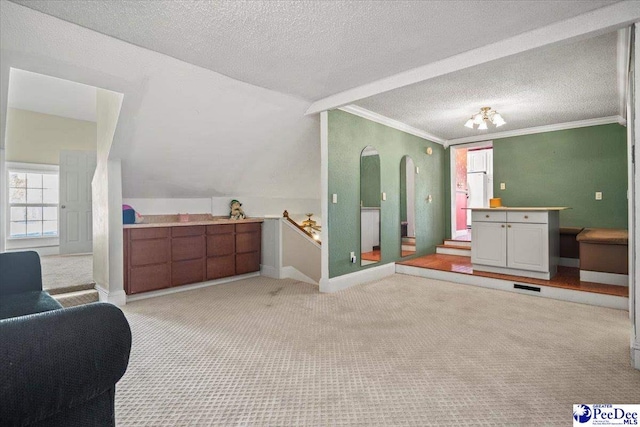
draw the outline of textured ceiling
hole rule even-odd
[[[86,121],[96,121],[96,88],[70,81],[12,68],[10,78],[8,100],[9,107]]]
[[[494,61],[381,94],[356,102],[356,105],[402,122],[445,139],[451,139],[559,123],[618,115],[618,105],[616,63],[617,32],[581,41],[542,48]],[[500,112],[507,124],[497,129],[491,127],[485,131],[472,130],[463,126],[467,119],[484,106],[489,106]]]
[[[235,79],[296,96],[311,101],[419,66],[479,47],[614,3],[610,0],[578,1],[422,1],[254,1],[250,2],[220,1],[105,0],[85,1],[12,0],[18,3],[111,36],[223,74]]]

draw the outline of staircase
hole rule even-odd
[[[95,288],[94,282],[89,284],[69,286],[64,288],[44,289],[64,307],[71,307],[99,301],[98,291]]]
[[[471,240],[458,240],[446,239],[443,244],[436,246],[436,253],[441,254],[471,257]]]
[[[402,251],[408,251],[415,252],[416,250],[416,241],[415,237],[402,237]]]

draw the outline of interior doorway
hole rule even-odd
[[[479,207],[489,207],[489,201],[493,196],[493,147],[492,140],[455,146],[450,147],[451,177],[451,239],[471,240],[471,212],[468,208]]]

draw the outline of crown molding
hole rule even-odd
[[[548,125],[519,129],[511,131],[500,132],[453,139],[447,141],[447,146],[490,140],[533,134],[585,127],[617,123],[626,126],[626,120],[620,116],[609,116],[605,117]]]
[[[382,115],[355,105],[348,105],[338,109],[358,116],[384,125],[416,136],[446,146],[447,141],[441,138],[429,133],[413,127],[401,122]]]
[[[310,105],[305,114],[309,115],[338,108],[362,99],[443,75],[551,44],[567,40],[575,40],[606,33],[632,24],[640,19],[640,9],[636,0],[619,1],[608,6],[509,38],[412,69],[317,100]]]

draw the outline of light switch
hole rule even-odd
[[[428,195],[427,199],[426,199],[428,203],[431,203],[433,199],[432,196],[433,195]]]
[[[500,183],[500,188],[501,190],[505,190],[506,188],[506,183]]]
[[[336,204],[337,202],[337,194],[333,194],[332,197],[332,203]]]
[[[416,174],[419,174],[419,167],[416,167]]]
[[[382,195],[382,200],[385,201],[386,201],[386,192],[383,192]]]
[[[595,200],[602,200],[603,197],[603,193],[601,192],[595,192]]]

